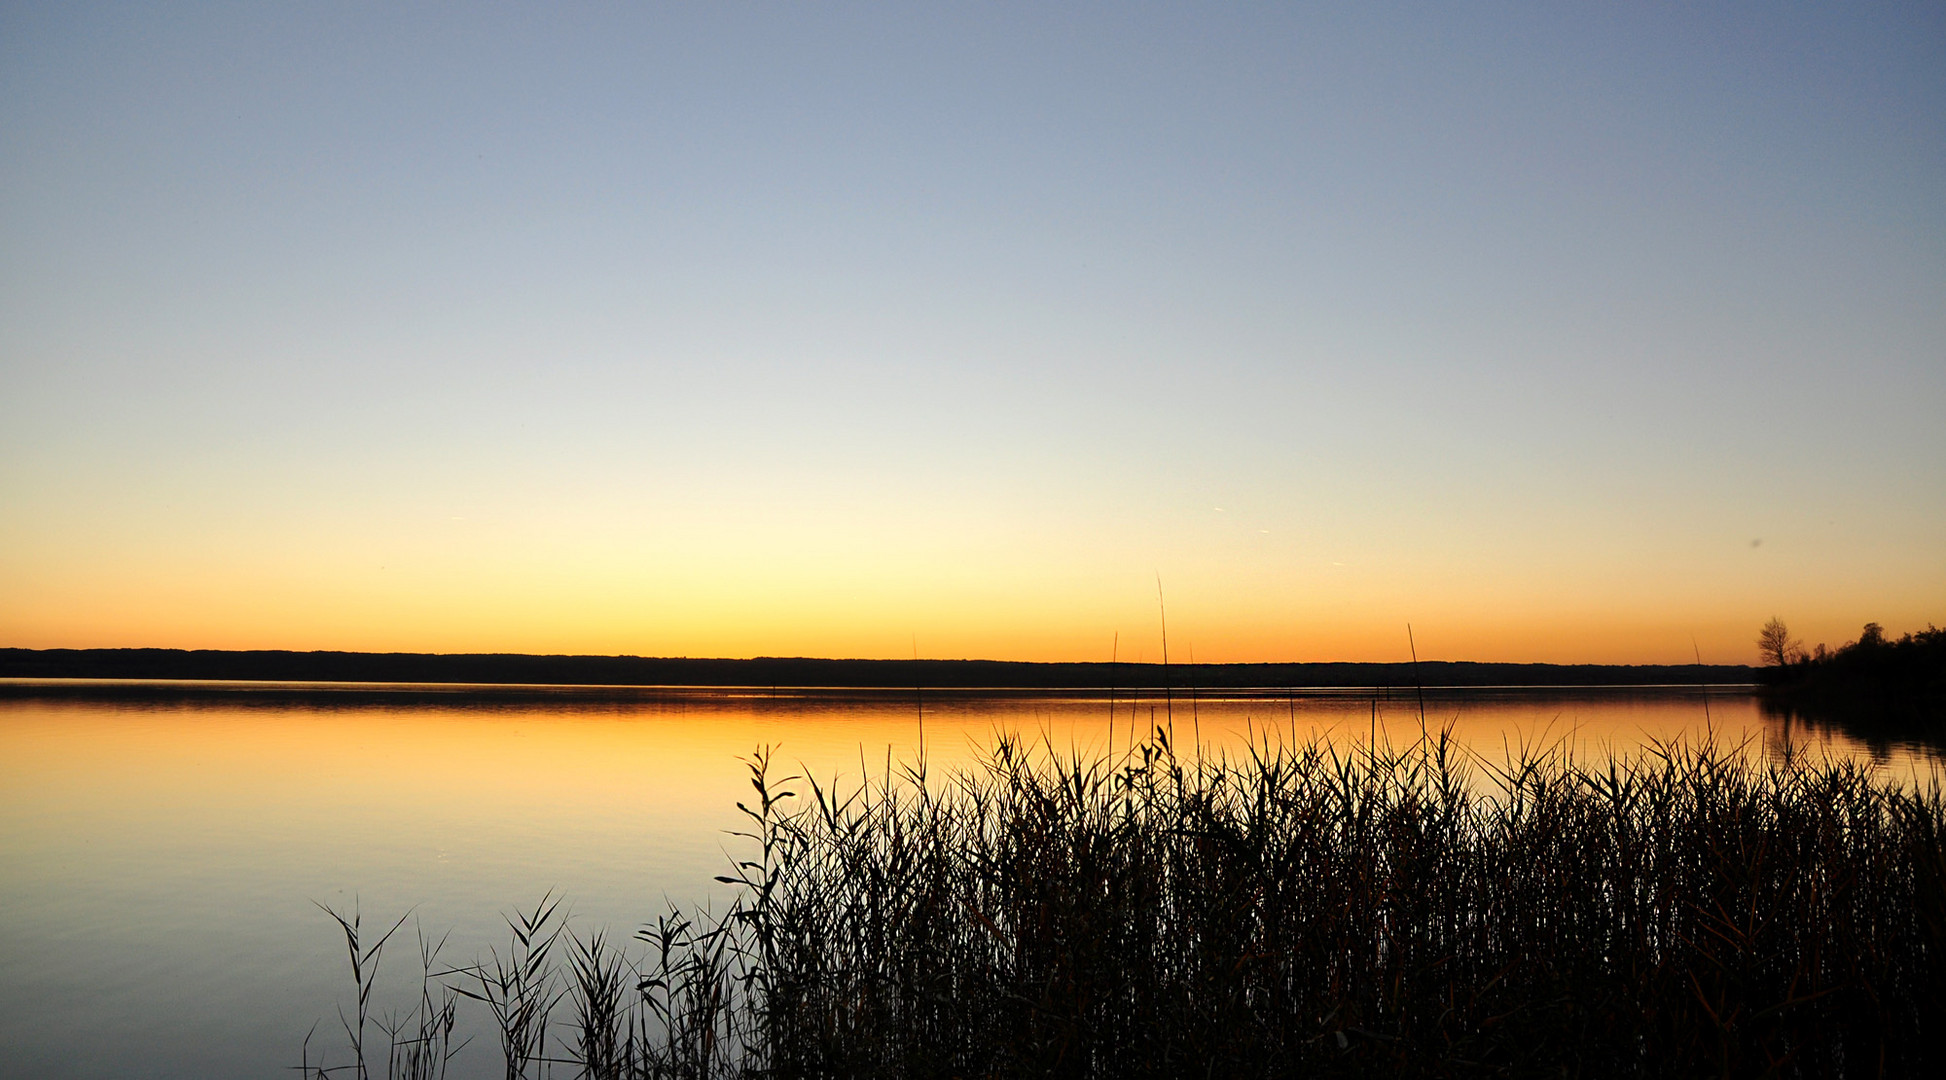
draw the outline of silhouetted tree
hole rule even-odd
[[[1774,615],[1763,627],[1756,642],[1762,663],[1783,667],[1801,654],[1801,642],[1793,641],[1784,622]]]

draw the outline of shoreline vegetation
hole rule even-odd
[[[1759,670],[1745,665],[1570,665],[1457,661],[1205,664],[1124,662],[1047,663],[981,660],[864,660],[797,658],[718,659],[575,656],[136,649],[34,649],[0,648],[0,678],[548,685],[591,687],[757,687],[887,689],[1154,689],[1195,687],[1206,690],[1273,688],[1672,686],[1745,685],[1757,682]]]
[[[1757,671],[1763,710],[1788,722],[1839,730],[1880,752],[1893,743],[1906,742],[1946,749],[1946,630],[1932,626],[1891,639],[1877,623],[1866,623],[1859,638],[1833,649],[1821,643],[1808,650],[1792,636],[1783,621],[1774,617],[1763,628],[1756,644],[1769,664]]]
[[[1243,755],[1180,753],[1166,725],[1116,757],[1081,757],[1003,737],[977,765],[929,776],[923,758],[850,783],[792,775],[759,749],[728,883],[738,896],[722,914],[671,909],[625,942],[570,930],[557,898],[509,916],[509,948],[470,965],[445,966],[422,940],[411,1006],[367,1023],[382,937],[338,911],[356,985],[329,1059],[315,1029],[303,1050],[302,1077],[442,1077],[454,1053],[455,1009],[480,1013],[490,1032],[462,1052],[499,1056],[511,1078],[1434,1076],[1582,1077],[1937,1075],[1946,1051],[1946,800],[1938,780],[1899,783],[1860,761],[1705,742],[1657,745],[1633,756],[1579,760],[1563,745],[1489,762],[1434,731],[1407,745],[1335,745],[1264,732]]]
[[[1791,637],[1783,621],[1772,618],[1759,637],[1759,648],[1771,663],[1758,672],[1758,681],[1781,696],[1869,703],[1895,703],[1946,700],[1946,630],[1931,626],[1922,631],[1907,633],[1896,639],[1887,637],[1879,623],[1866,623],[1859,638],[1832,649],[1821,643],[1809,651]]]

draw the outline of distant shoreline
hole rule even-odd
[[[0,648],[0,678],[109,680],[230,681],[622,687],[762,687],[819,689],[1126,690],[1191,688],[1215,690],[1386,688],[1645,687],[1753,684],[1756,670],[1744,665],[1560,665],[1457,661],[1203,664],[1111,663],[968,660],[856,660],[801,658],[711,659],[580,656],[135,649],[32,649]]]

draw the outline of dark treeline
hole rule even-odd
[[[903,687],[1066,689],[1195,687],[1207,689],[1285,687],[1399,687],[1564,686],[1746,684],[1754,681],[1754,669],[1740,665],[1566,665],[1429,661],[1412,663],[1272,663],[1238,664],[1053,663],[979,660],[862,660],[795,658],[717,659],[573,656],[137,649],[0,649],[0,677],[23,678],[296,681],[658,686]]]
[[[1816,728],[1836,728],[1881,752],[1893,744],[1917,742],[1946,748],[1946,629],[1932,627],[1894,639],[1886,636],[1878,623],[1867,623],[1859,639],[1832,650],[1821,644],[1808,652],[1789,636],[1781,621],[1773,620],[1758,643],[1772,656],[1774,664],[1758,671],[1765,692],[1765,711]]]
[[[1804,695],[1839,693],[1853,698],[1861,694],[1879,698],[1946,698],[1946,629],[1929,626],[1926,630],[1902,635],[1899,639],[1888,638],[1878,623],[1866,623],[1860,638],[1829,651],[1822,643],[1809,653],[1789,638],[1781,623],[1773,621],[1776,633],[1766,626],[1766,634],[1782,639],[1780,663],[1762,671],[1761,681],[1780,689]]]

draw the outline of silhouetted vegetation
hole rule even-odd
[[[1834,692],[1883,698],[1906,697],[1946,697],[1946,631],[1929,625],[1925,631],[1905,634],[1895,640],[1887,637],[1879,623],[1867,623],[1858,639],[1831,651],[1821,644],[1807,653],[1799,642],[1790,641],[1777,649],[1783,658],[1772,657],[1761,673],[1764,684],[1811,692]],[[1766,628],[1767,635],[1773,625],[1781,632],[1784,626],[1774,618]]]
[[[1757,640],[1758,653],[1764,664],[1780,668],[1802,659],[1803,653],[1801,642],[1792,639],[1787,626],[1780,618],[1773,616],[1762,627]]]
[[[1946,750],[1946,630],[1932,627],[1891,640],[1877,623],[1867,623],[1858,639],[1833,650],[1821,644],[1808,651],[1784,634],[1786,645],[1772,653],[1772,663],[1762,670],[1765,711],[1791,722],[1839,730],[1880,750],[1898,743],[1921,743]],[[1766,635],[1774,636],[1771,626],[1782,632],[1783,624],[1774,618],[1766,627]]]
[[[1946,805],[1938,786],[1903,786],[1854,761],[1754,756],[1748,748],[1664,747],[1634,759],[1578,763],[1557,750],[1498,765],[1471,760],[1438,734],[1405,749],[1259,744],[1243,759],[1179,757],[1162,731],[1120,760],[1076,759],[1002,740],[978,769],[928,778],[923,763],[845,788],[777,774],[763,753],[752,760],[746,853],[728,878],[741,897],[721,919],[670,913],[642,931],[627,956],[597,938],[573,940],[569,964],[556,964],[557,908],[511,918],[512,951],[446,978],[495,1007],[510,1078],[557,1066],[562,1076],[614,1077],[1745,1076],[1938,1075],[1946,1055]],[[445,1052],[438,997],[422,992],[420,1014],[392,1026]],[[550,1042],[548,1012],[511,1005],[561,1000]]]

